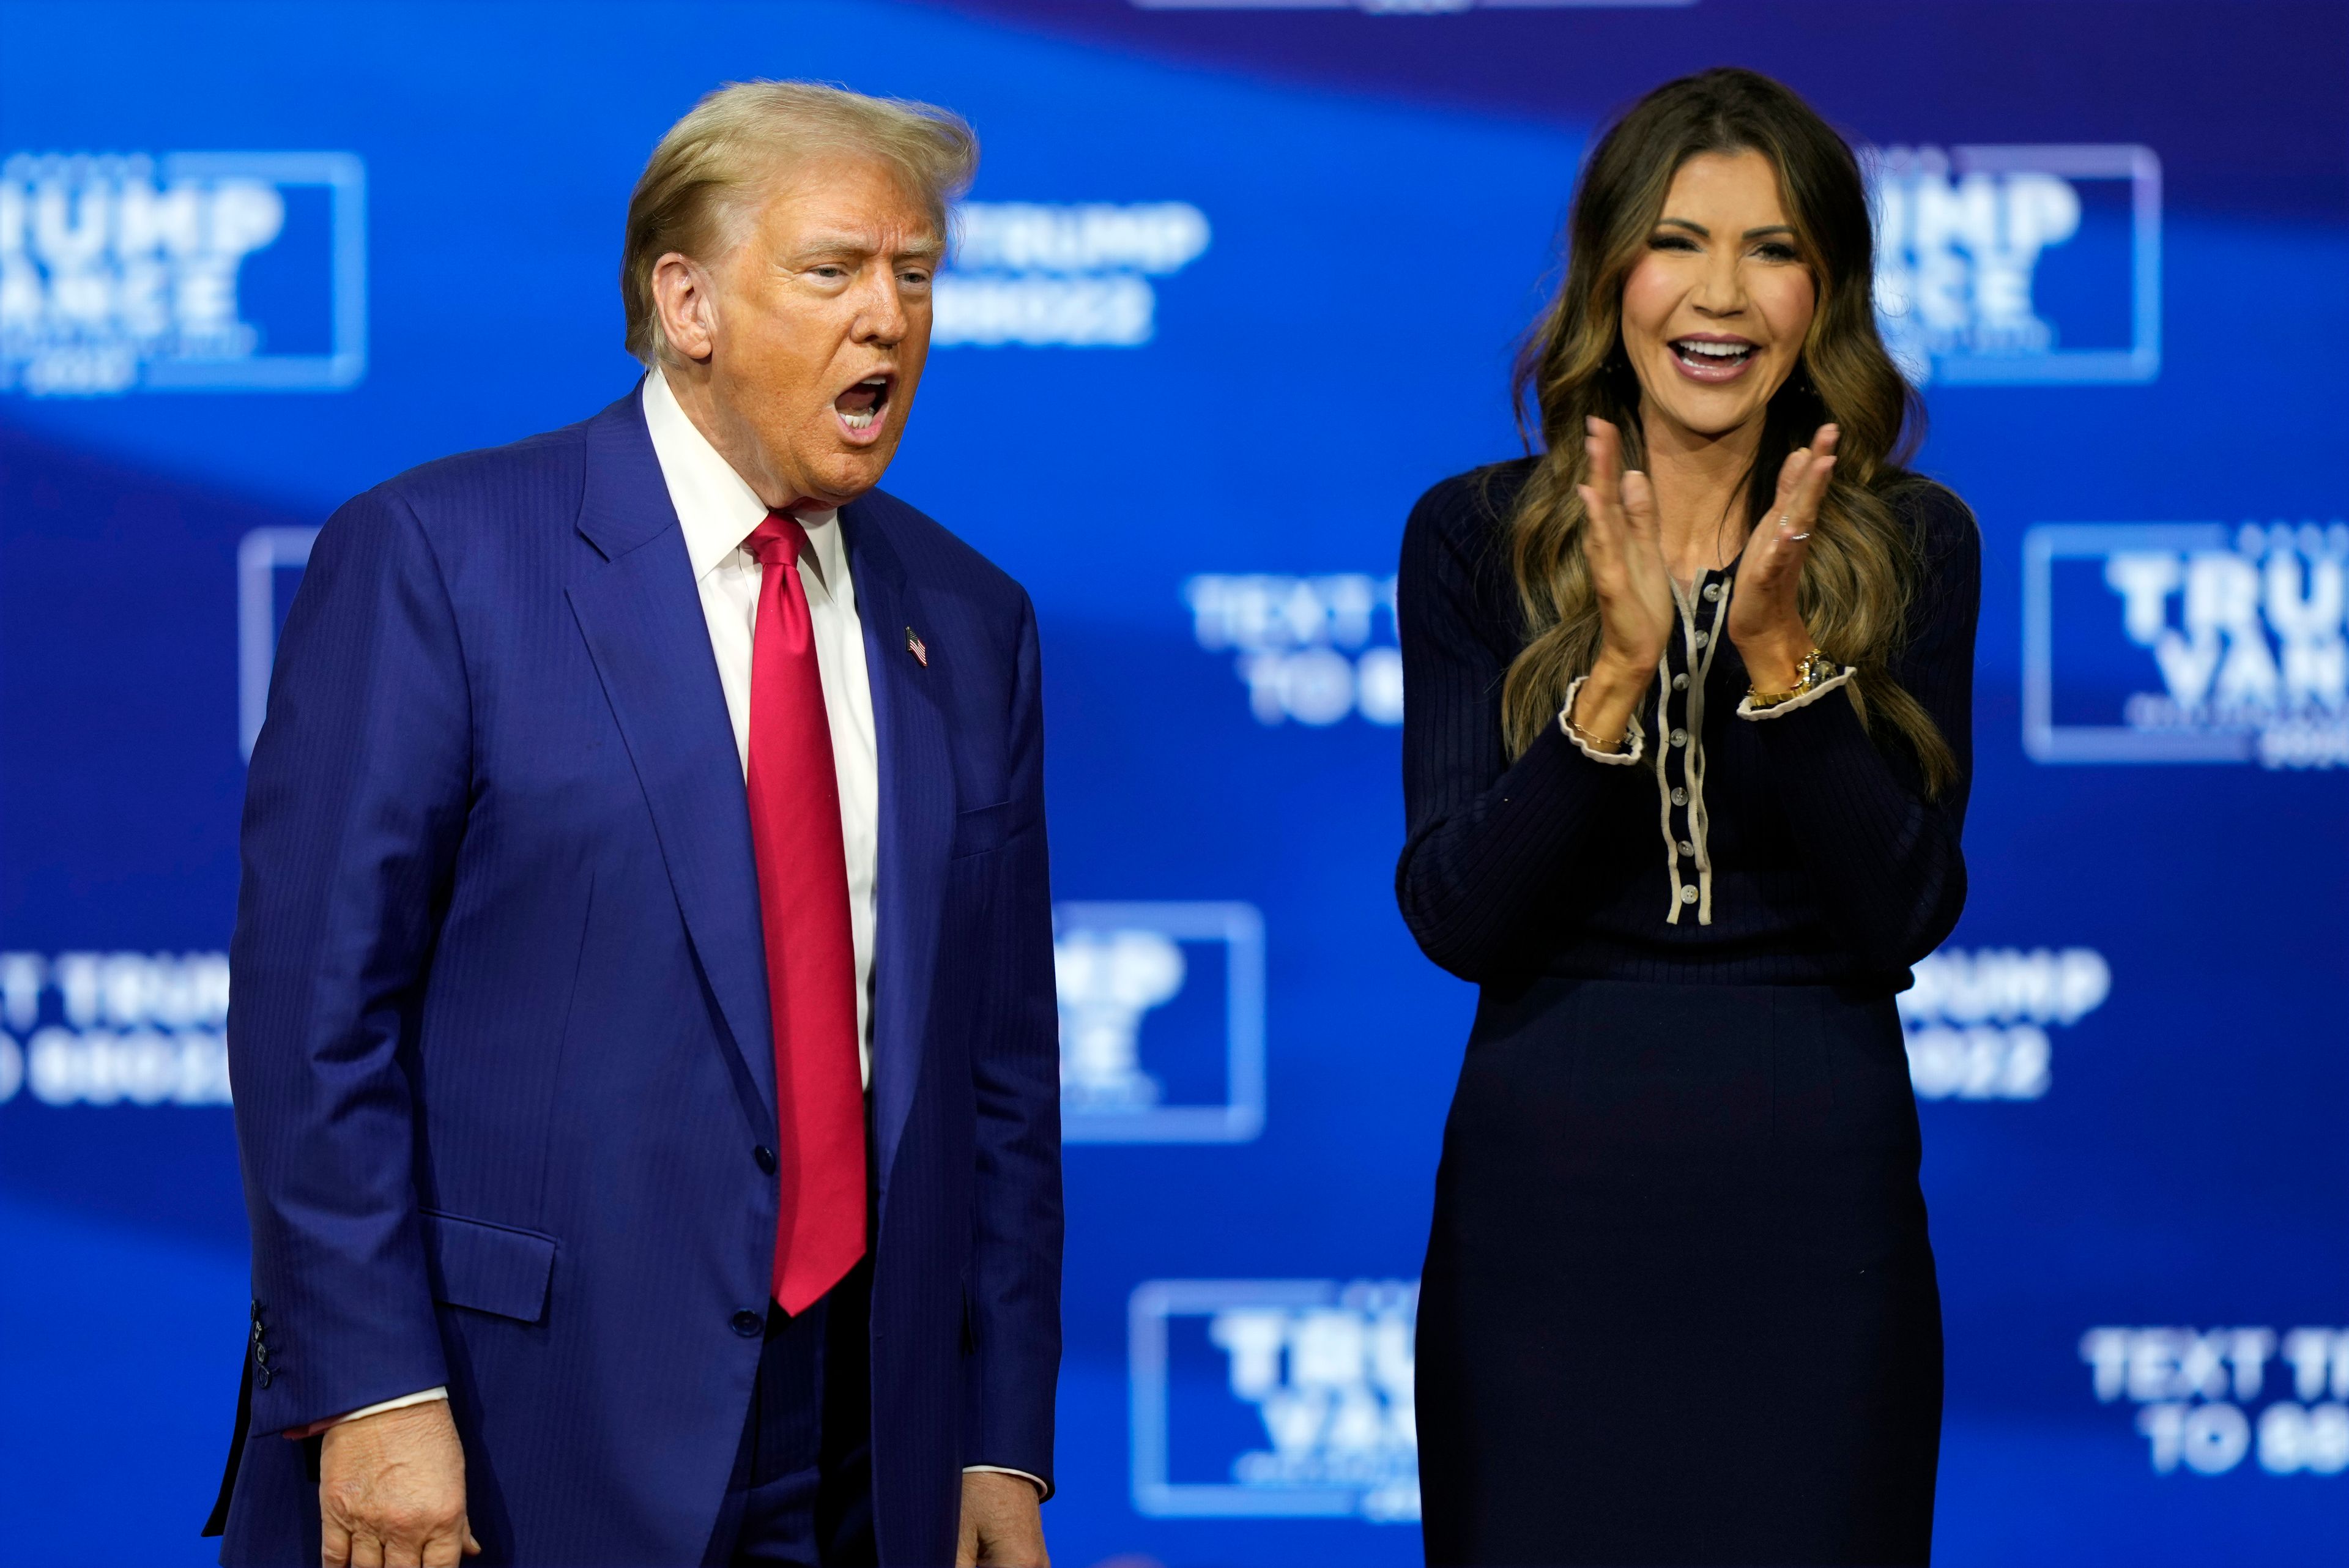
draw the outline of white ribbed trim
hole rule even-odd
[[[1726,613],[1733,590],[1733,579],[1724,579],[1702,649],[1697,643],[1696,598],[1674,579],[1671,586],[1677,605],[1690,680],[1685,727],[1688,736],[1684,773],[1687,779],[1689,833],[1696,872],[1698,923],[1711,924],[1711,866],[1709,849],[1709,815],[1703,794],[1705,762],[1702,745],[1703,696],[1712,663],[1720,648]],[[1671,788],[1667,765],[1669,747],[1659,745],[1655,763],[1661,799],[1660,821],[1667,850],[1671,894],[1666,923],[1677,925],[1683,905],[1678,840],[1672,830]],[[1658,716],[1660,734],[1669,735],[1671,674],[1668,657],[1660,660]]]
[[[1856,674],[1856,667],[1845,667],[1837,674],[1795,696],[1766,708],[1756,709],[1752,706],[1752,692],[1742,700],[1736,711],[1737,716],[1750,721],[1762,722],[1770,720],[1813,703],[1829,692],[1847,683]]]
[[[1603,751],[1590,744],[1571,721],[1570,716],[1578,693],[1588,679],[1586,674],[1570,683],[1558,715],[1558,722],[1564,733],[1585,755],[1595,761],[1610,765],[1626,765],[1637,763],[1644,753],[1644,734],[1636,711],[1629,716],[1627,732],[1630,744],[1628,750]]]

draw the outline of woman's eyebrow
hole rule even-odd
[[[1667,216],[1658,219],[1658,226],[1671,226],[1687,230],[1702,237],[1711,237],[1711,231],[1706,226],[1691,220]],[[1749,228],[1744,232],[1744,237],[1749,239],[1769,234],[1793,234],[1794,231],[1790,224],[1776,224]]]

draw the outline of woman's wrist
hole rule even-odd
[[[1619,748],[1625,739],[1639,701],[1653,674],[1653,667],[1634,670],[1627,662],[1602,653],[1580,681],[1570,701],[1570,711],[1562,715],[1571,733],[1585,744],[1602,750]]]
[[[1627,696],[1634,704],[1655,676],[1659,659],[1651,659],[1643,662],[1603,649],[1595,659],[1588,677],[1588,686],[1611,698],[1619,695]]]
[[[1572,738],[1591,750],[1619,750],[1630,731],[1630,722],[1652,672],[1633,677],[1619,660],[1609,660],[1603,653],[1576,684],[1559,721]]]
[[[1759,692],[1777,692],[1791,690],[1800,679],[1804,660],[1816,649],[1807,631],[1800,631],[1791,638],[1781,637],[1761,639],[1751,649],[1741,643],[1738,649],[1746,668],[1752,691]]]

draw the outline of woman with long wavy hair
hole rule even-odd
[[[1428,1560],[1440,1564],[1923,1563],[1929,1552],[1941,1393],[1940,1305],[1919,1178],[1920,1135],[1893,997],[1960,914],[1980,546],[1971,516],[1952,493],[1906,471],[1920,412],[1875,329],[1868,194],[1852,150],[1791,90],[1751,71],[1719,69],[1669,83],[1636,104],[1594,147],[1571,207],[1565,279],[1522,361],[1542,451],[1436,485],[1411,515],[1401,567],[1408,839],[1397,873],[1402,913],[1429,957],[1482,989],[1444,1144],[1419,1314],[1418,1417]]]

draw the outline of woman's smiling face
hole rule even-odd
[[[1692,437],[1717,438],[1758,421],[1798,362],[1816,308],[1816,286],[1782,202],[1775,168],[1763,153],[1745,151],[1692,156],[1676,171],[1644,253],[1624,282],[1620,332],[1627,356],[1643,390],[1645,420],[1666,419]]]

